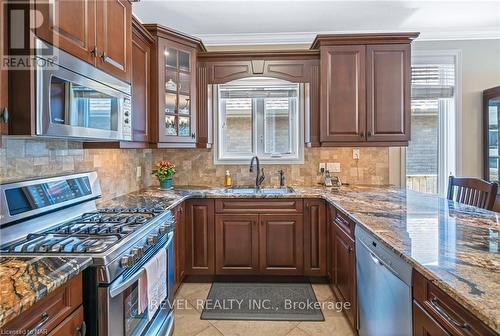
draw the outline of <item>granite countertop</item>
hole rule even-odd
[[[469,310],[489,327],[500,334],[500,259],[498,254],[500,247],[500,221],[499,214],[469,206],[457,204],[444,198],[428,195],[388,186],[347,186],[333,191],[322,187],[296,187],[294,193],[281,195],[239,195],[229,194],[222,188],[182,188],[170,191],[163,191],[156,187],[147,188],[100,204],[100,206],[142,207],[158,206],[170,209],[188,198],[253,198],[257,197],[274,198],[322,198],[344,211],[354,220],[383,241],[416,269]]]
[[[91,264],[92,258],[70,258],[48,257],[12,257],[0,256],[0,328],[8,322],[30,308],[34,304],[59,287],[78,274]]]

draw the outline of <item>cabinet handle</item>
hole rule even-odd
[[[1,114],[1,121],[5,123],[7,123],[9,118],[8,108],[6,107],[4,107]]]
[[[85,336],[86,334],[86,324],[84,320],[81,325],[82,326],[77,327],[76,330],[81,336]]]
[[[364,138],[364,132],[360,132],[360,137],[363,138]]]
[[[96,58],[98,53],[97,48],[95,45],[90,52],[93,57]]]
[[[106,61],[107,56],[108,57],[106,53],[104,52],[102,52],[101,57],[102,60],[105,61]]]
[[[194,140],[196,138],[196,134],[194,133],[192,133],[191,136]]]
[[[371,131],[368,131],[367,134],[368,137],[371,137],[372,135]]]
[[[353,250],[352,246],[349,246],[348,249],[348,253],[350,256],[353,252]]]
[[[38,335],[43,330],[41,330],[44,325],[46,324],[49,319],[49,315],[47,312],[43,312],[40,317],[41,317],[41,321],[32,329],[29,330],[26,334],[27,336],[31,336]]]
[[[464,329],[468,329],[471,327],[466,323],[461,323],[452,318],[439,303],[437,299],[433,297],[430,301],[431,306],[442,316],[449,322],[459,328]]]

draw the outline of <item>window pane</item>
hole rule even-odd
[[[179,117],[179,135],[182,136],[190,136],[190,118],[188,117]]]
[[[176,94],[168,93],[167,93],[165,97],[165,112],[168,113],[176,113],[176,101],[177,97]]]
[[[264,152],[267,154],[282,154],[291,153],[291,127],[292,123],[291,121],[293,112],[291,108],[290,99],[288,98],[266,98],[264,101]]]
[[[175,71],[170,70],[166,70],[165,86],[165,90],[176,92],[177,90],[177,72]]]
[[[179,51],[179,66],[180,70],[186,71],[190,71],[189,53],[181,51]]]
[[[166,129],[165,131],[166,135],[177,135],[176,121],[176,117],[174,116],[166,116],[165,119],[165,125]]]
[[[179,95],[179,113],[184,114],[189,114],[190,112],[190,97],[185,95]]]
[[[407,149],[407,161],[406,165],[407,185],[410,189],[422,192],[434,194],[438,192],[438,162],[439,116],[438,99],[429,99],[427,100],[412,100],[411,130],[412,138]]]
[[[172,67],[176,68],[177,66],[177,50],[174,48],[167,48],[165,52],[166,60],[166,65]]]
[[[228,98],[224,99],[221,99],[221,115],[222,141],[223,151],[226,153],[252,154],[253,148],[252,144],[253,140],[252,134],[253,132],[252,99],[246,98]]]
[[[179,91],[185,93],[189,93],[190,91],[190,75],[188,74],[183,73],[179,73]]]

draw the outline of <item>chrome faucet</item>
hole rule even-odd
[[[256,188],[260,188],[261,184],[264,182],[265,178],[264,169],[262,168],[260,168],[260,162],[258,157],[257,156],[253,156],[250,162],[249,172],[253,172],[254,159],[256,162],[256,170],[257,168],[256,175],[256,180],[255,184]]]

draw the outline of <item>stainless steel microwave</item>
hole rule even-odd
[[[36,134],[42,136],[72,138],[86,140],[132,140],[131,123],[131,85],[116,78],[60,49],[50,46],[55,51],[52,55],[57,55],[56,62],[37,52],[36,73]],[[37,38],[36,42],[37,50],[45,50],[48,45]]]

